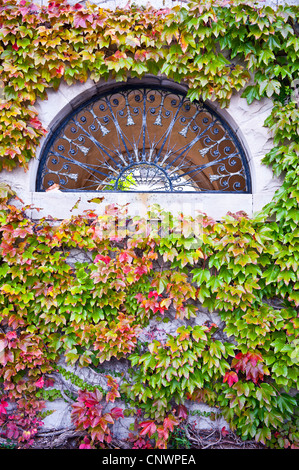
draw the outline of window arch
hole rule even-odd
[[[42,152],[36,179],[36,191],[44,191],[56,183],[61,191],[172,192],[229,192],[251,193],[251,178],[245,153],[238,139],[226,121],[204,102],[191,102],[182,90],[174,87],[153,85],[146,84],[124,84],[116,86],[109,90],[103,91],[74,109],[50,135]]]

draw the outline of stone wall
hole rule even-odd
[[[274,177],[272,171],[260,162],[273,145],[271,135],[263,125],[271,110],[272,100],[264,99],[248,106],[246,100],[241,97],[241,93],[237,93],[232,98],[230,106],[225,110],[219,110],[215,104],[211,104],[227,121],[236,133],[247,153],[252,179],[252,194],[185,194],[160,194],[142,194],[123,193],[119,195],[106,193],[103,206],[87,202],[95,194],[87,193],[63,193],[59,191],[50,191],[46,193],[35,193],[35,182],[40,156],[47,137],[42,140],[36,154],[36,160],[30,162],[28,173],[21,169],[17,169],[10,173],[5,171],[0,173],[0,181],[8,183],[25,203],[41,208],[40,212],[34,209],[27,210],[28,215],[34,219],[50,216],[61,219],[81,213],[88,208],[101,212],[105,204],[116,203],[125,204],[130,203],[129,210],[131,215],[137,214],[143,215],[151,205],[158,203],[162,207],[175,213],[181,211],[193,215],[197,209],[219,221],[228,211],[234,212],[242,210],[252,216],[254,212],[261,210],[268,203],[282,183],[280,179]],[[105,83],[95,83],[89,80],[85,83],[69,86],[63,81],[57,92],[49,90],[46,102],[39,100],[36,105],[42,124],[50,132],[57,123],[80,103],[97,93]],[[47,409],[55,411],[44,419],[43,432],[64,429],[71,425],[70,417],[71,401],[65,394],[64,398],[47,403]],[[189,402],[188,406],[190,411],[189,422],[195,422],[198,429],[208,429],[228,427],[222,417],[213,422],[206,417],[202,413],[216,411],[203,404]],[[62,360],[61,364],[64,368],[77,375],[90,384],[105,385],[104,373],[98,373],[90,368],[69,367]],[[182,322],[173,319],[168,324],[151,322],[149,330],[160,328],[159,334],[173,333]],[[193,320],[194,324],[203,324],[207,319],[212,321],[221,327],[221,321],[216,312],[212,314],[200,307],[200,314]],[[126,418],[113,430],[120,440],[128,436],[128,427],[133,422],[133,418]],[[107,370],[122,371],[126,378],[127,368],[127,361],[112,361],[103,365]],[[92,2],[111,9],[127,6],[127,0],[101,0]],[[184,0],[152,0],[150,4],[156,8],[168,7],[184,3]],[[77,387],[69,380],[59,376],[58,385],[61,390],[77,391]],[[164,77],[147,77],[161,84],[165,83]],[[285,2],[278,0],[266,2],[271,5]],[[74,253],[70,263],[78,256],[85,256],[80,253]],[[80,197],[81,200],[76,210],[71,210]],[[113,405],[124,408],[124,403],[117,403]],[[146,338],[148,330],[144,330],[142,337]],[[287,2],[298,5],[298,0]],[[47,4],[45,0],[40,0],[40,4]],[[68,0],[73,4],[77,0]],[[136,4],[145,4],[142,0]]]
[[[112,375],[120,385],[126,380],[130,383],[131,379],[129,372],[130,364],[128,360],[111,358],[111,361],[105,361],[95,369],[91,367],[82,367],[77,364],[73,366],[67,364],[62,357],[58,365],[70,373],[70,377],[58,373],[54,373],[55,382],[54,387],[62,392],[63,398],[47,402],[45,410],[53,412],[43,420],[44,424],[38,437],[47,436],[50,432],[66,429],[72,429],[71,415],[73,399],[69,398],[69,394],[75,394],[79,389],[72,379],[74,375],[91,385],[98,385],[107,390],[105,374]],[[197,309],[197,316],[188,320],[175,319],[175,311],[172,306],[163,316],[170,321],[162,322],[154,318],[150,321],[148,326],[144,328],[138,338],[139,344],[152,342],[153,338],[163,344],[167,339],[167,335],[176,336],[176,332],[179,327],[189,325],[193,326],[207,324],[216,324],[218,329],[214,336],[215,340],[228,341],[227,337],[223,331],[225,324],[221,320],[217,312],[210,312],[198,302],[194,302]],[[229,425],[221,415],[219,409],[196,401],[185,400],[184,404],[189,412],[185,425],[194,425],[197,431],[206,430],[219,431],[224,427],[229,431]],[[124,417],[113,425],[113,435],[122,442],[122,446],[126,447],[126,441],[130,432],[130,425],[134,423],[135,417]],[[78,261],[82,262],[90,260],[82,251],[73,248],[67,261],[71,266]],[[107,411],[116,406],[125,410],[127,407],[126,403],[119,399],[107,405]],[[148,350],[145,346],[143,353]],[[213,420],[209,417],[213,413]]]
[[[70,213],[79,198],[78,193],[63,193],[59,191],[51,191],[43,193],[35,192],[35,184],[40,155],[47,140],[47,136],[42,140],[36,154],[36,159],[30,162],[28,173],[21,169],[17,169],[12,172],[0,172],[0,181],[8,183],[17,193],[25,203],[41,209],[38,213],[35,209],[28,211],[28,215],[34,219],[51,216],[61,219],[80,213],[87,209],[93,209],[100,212],[105,205],[113,203],[122,204],[130,203],[129,210],[131,215],[145,213],[151,205],[159,203],[161,207],[176,213],[183,210],[186,214],[193,215],[198,210],[205,213],[219,221],[228,211],[235,212],[243,210],[250,216],[255,212],[260,210],[271,201],[275,191],[282,185],[282,180],[274,176],[271,169],[261,163],[264,156],[273,146],[272,139],[268,129],[263,126],[265,120],[271,112],[272,102],[269,98],[254,102],[249,106],[239,92],[233,96],[229,107],[224,110],[217,109],[216,103],[209,103],[229,124],[239,139],[247,155],[252,181],[252,194],[199,193],[189,194],[164,194],[162,199],[159,193],[124,193],[119,194],[105,193],[105,198],[103,206],[86,202],[94,197],[95,193],[86,192],[80,193],[80,202],[77,209]],[[95,83],[90,79],[85,84],[80,83],[70,86],[62,82],[57,92],[50,90],[48,94],[48,99],[44,101],[38,100],[36,107],[39,113],[39,117],[43,125],[48,131],[48,135],[61,119],[80,104],[97,93],[106,82]],[[147,76],[145,82],[164,85],[170,82],[162,77]]]
[[[53,412],[43,420],[44,424],[39,435],[39,437],[52,431],[56,431],[64,429],[72,428],[71,413],[73,400],[68,397],[64,392],[67,391],[75,395],[79,387],[73,384],[71,378],[66,378],[57,373],[52,375],[55,379],[54,387],[62,391],[64,397],[47,403],[46,410]],[[97,372],[90,367],[68,366],[62,358],[59,364],[64,369],[79,377],[89,384],[94,385],[99,385],[105,390],[106,381],[105,374],[111,374],[116,381],[120,384],[126,379],[130,380],[128,373],[129,363],[124,359],[119,361],[113,358],[109,361],[105,361],[102,365],[101,372]],[[185,424],[195,425],[197,430],[220,430],[224,427],[229,431],[229,425],[219,412],[218,408],[211,407],[205,404],[185,399],[184,404],[188,410],[188,417]],[[156,331],[155,335],[156,339],[161,340],[168,333],[173,335],[178,327],[186,323],[182,321],[172,319],[168,324],[164,323],[151,321],[149,326],[143,331],[139,338],[140,341],[149,341],[148,334]],[[113,433],[116,438],[122,441],[125,447],[130,431],[130,425],[134,423],[135,417],[126,416],[113,425]],[[197,318],[192,322],[192,325],[203,324],[207,319],[220,326],[220,320],[217,314],[211,314],[205,309],[201,308],[201,311]],[[116,406],[125,410],[128,406],[118,398],[114,403],[106,405],[108,410]],[[213,412],[215,419],[209,417]]]

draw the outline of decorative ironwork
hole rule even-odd
[[[66,118],[57,131],[51,135],[42,155],[39,167],[37,181],[37,191],[44,191],[56,182],[62,191],[103,191],[188,192],[199,191],[238,192],[242,193],[251,191],[250,175],[245,155],[238,140],[226,122],[205,104],[189,101],[184,94],[175,90],[150,86],[135,87],[124,86],[100,95],[86,103]]]

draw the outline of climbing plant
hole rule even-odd
[[[284,181],[271,203],[250,219],[245,213],[229,214],[219,223],[203,213],[192,219],[181,214],[177,218],[155,206],[149,217],[159,221],[158,226],[149,224],[147,218],[134,218],[129,224],[122,208],[108,206],[101,217],[91,210],[63,221],[31,220],[26,215],[27,207],[16,208],[14,192],[3,184],[1,188],[0,299],[0,425],[2,436],[16,442],[19,447],[33,445],[43,420],[45,399],[50,398],[57,374],[67,374],[57,363],[62,356],[69,365],[98,368],[114,359],[126,360],[130,372],[118,382],[109,375],[105,390],[80,382],[78,395],[73,401],[73,423],[83,434],[82,448],[102,447],[111,443],[111,426],[126,414],[133,414],[136,420],[131,440],[133,447],[167,447],[171,435],[188,417],[187,400],[201,401],[220,410],[232,429],[244,439],[254,439],[270,447],[297,447],[299,441],[296,420],[298,378],[299,194],[299,113],[292,87],[298,76],[298,6],[281,6],[274,10],[249,1],[218,0],[197,2],[167,10],[133,7],[112,12],[91,4],[72,6],[63,1],[53,1],[43,8],[25,1],[0,0],[0,77],[3,87],[0,108],[0,145],[1,169],[27,168],[45,131],[34,107],[37,98],[46,99],[48,88],[57,90],[62,79],[70,85],[76,81],[115,79],[161,73],[172,80],[188,83],[190,99],[216,100],[224,108],[235,91],[242,91],[249,104],[265,97],[273,99],[273,108],[265,124],[273,136],[274,147],[263,159]],[[141,335],[152,319],[162,324],[171,319],[182,323],[174,333],[160,337],[154,329],[148,342]],[[224,332],[217,323],[195,324],[200,307],[219,314],[225,325]],[[72,265],[70,259],[73,248],[85,251],[88,260]],[[119,398],[123,398],[126,409],[104,408]]]

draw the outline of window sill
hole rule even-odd
[[[93,210],[99,214],[103,213],[106,206],[111,204],[122,205],[128,204],[127,208],[130,216],[143,215],[148,211],[151,206],[158,204],[162,209],[175,213],[182,212],[187,215],[195,216],[197,211],[205,213],[215,220],[220,220],[229,212],[245,211],[251,217],[254,212],[260,210],[267,203],[271,201],[271,195],[262,198],[252,194],[210,193],[133,193],[125,192],[119,193],[79,192],[69,193],[54,190],[46,192],[32,192],[28,194],[25,200],[35,208],[41,209],[30,209],[28,215],[34,219],[39,219],[45,217],[51,217],[61,220],[76,215],[81,214],[86,210]],[[105,196],[102,203],[89,202],[92,198]],[[78,201],[79,200],[77,207],[73,209]]]

